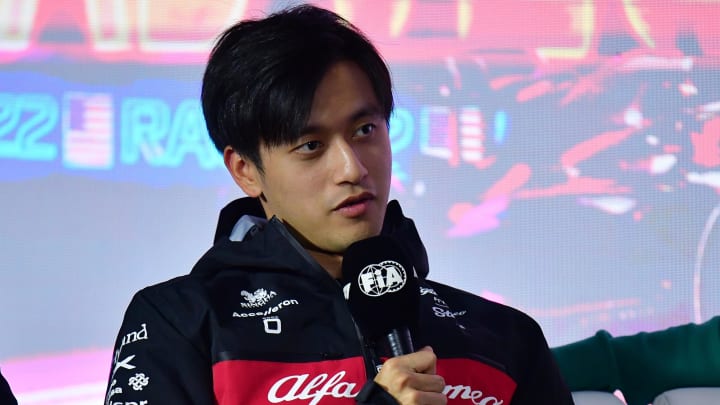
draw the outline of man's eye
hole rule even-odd
[[[376,125],[371,123],[369,123],[362,126],[356,131],[356,135],[363,136],[364,136],[368,135],[372,133],[376,127]]]
[[[311,153],[316,151],[320,149],[322,145],[323,144],[319,141],[310,141],[303,144],[296,148],[296,152],[297,151],[301,153]]]

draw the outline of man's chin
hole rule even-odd
[[[352,244],[359,241],[377,236],[380,234],[380,228],[376,230],[374,229],[368,229],[363,232],[359,232],[354,234],[350,237],[345,240],[343,244],[343,252]]]

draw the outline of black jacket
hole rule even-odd
[[[234,201],[221,212],[214,245],[198,262],[190,274],[138,291],[128,308],[116,342],[106,399],[107,404],[268,404],[395,404],[393,398],[372,382],[377,357],[385,356],[361,341],[339,283],[314,261],[276,218],[238,231],[252,217],[265,217],[256,200],[246,198]],[[393,235],[411,257],[421,284],[420,320],[413,336],[416,347],[431,345],[438,357],[437,372],[445,378],[449,404],[572,404],[572,399],[560,376],[539,326],[528,316],[516,310],[426,279],[428,269],[427,256],[412,221],[404,217],[397,202],[389,203],[382,233]]]
[[[5,405],[17,405],[17,401],[13,395],[11,391],[10,387],[8,383],[0,373],[0,404]]]

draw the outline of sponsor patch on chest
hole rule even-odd
[[[299,363],[289,363],[241,360],[230,360],[217,363],[213,366],[214,390],[218,405],[290,404],[307,405],[355,404],[354,398],[359,393],[366,381],[364,362],[360,356],[347,359]],[[438,359],[437,372],[444,377],[447,384],[443,392],[447,397],[449,405],[493,405],[510,404],[516,385],[512,379],[501,371],[488,365],[470,359]]]

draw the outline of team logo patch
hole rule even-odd
[[[263,288],[261,288],[251,293],[242,289],[241,294],[246,302],[241,302],[241,307],[246,308],[256,308],[261,307],[267,304],[271,299],[277,295],[275,291],[268,291]]]

